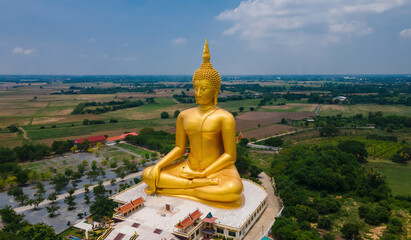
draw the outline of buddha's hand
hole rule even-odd
[[[156,192],[156,186],[157,186],[160,174],[160,168],[156,166],[154,166],[150,171],[149,176],[150,182],[148,183],[149,187],[148,193],[151,194]]]
[[[193,170],[186,166],[186,167],[181,168],[179,172],[179,175],[184,178],[190,179],[197,178],[203,178],[207,175],[204,172],[196,171]]]

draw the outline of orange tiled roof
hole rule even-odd
[[[107,140],[109,142],[119,140],[121,140],[121,136],[114,136],[112,137],[108,137]]]
[[[189,216],[188,217],[184,219],[181,223],[184,229],[186,228],[194,222]]]
[[[193,221],[197,220],[202,214],[198,209],[189,215]]]
[[[145,200],[141,197],[139,197],[139,198],[132,201],[131,203],[135,206],[141,205],[144,201]]]
[[[120,136],[123,140],[126,136],[130,135],[135,136],[139,135],[135,132],[131,132],[132,133],[121,134]]]
[[[119,208],[119,212],[123,213],[127,212],[133,208],[133,205],[130,203],[128,203],[124,205]]]

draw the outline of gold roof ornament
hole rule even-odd
[[[206,38],[203,53],[203,62],[198,70],[196,70],[193,76],[193,84],[195,80],[200,80],[205,79],[210,80],[214,88],[219,92],[221,84],[221,78],[217,70],[214,69],[210,61],[210,56],[208,43]]]

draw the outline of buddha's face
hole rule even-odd
[[[209,105],[214,104],[214,99],[216,94],[216,90],[214,89],[212,84],[210,80],[204,79],[200,79],[202,80],[195,80],[193,85],[195,97],[197,104],[202,105]]]

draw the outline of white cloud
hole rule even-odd
[[[259,42],[264,39],[271,42],[289,45],[288,41],[297,42],[315,41],[327,39],[333,39],[332,42],[344,36],[363,36],[371,33],[375,30],[368,25],[366,17],[372,14],[379,14],[404,4],[405,0],[295,0],[247,0],[240,3],[236,8],[225,11],[218,15],[217,19],[221,21],[229,21],[234,24],[224,31],[222,35],[233,35],[237,34],[243,39],[253,42]],[[305,39],[294,39],[299,36]]]
[[[88,42],[95,42],[97,40],[95,38],[92,38],[88,39]]]
[[[187,39],[183,37],[179,37],[181,38],[176,38],[172,40],[172,43],[175,45],[181,45],[185,43],[186,43]]]
[[[21,54],[28,55],[32,54],[35,50],[36,49],[24,49],[20,47],[17,47],[13,49],[13,53],[16,54]]]
[[[24,50],[22,48],[18,47],[16,47],[13,51],[13,53],[18,54],[20,54],[24,52]]]
[[[399,36],[406,38],[411,38],[411,27],[410,29],[406,29],[402,30],[399,34]]]

